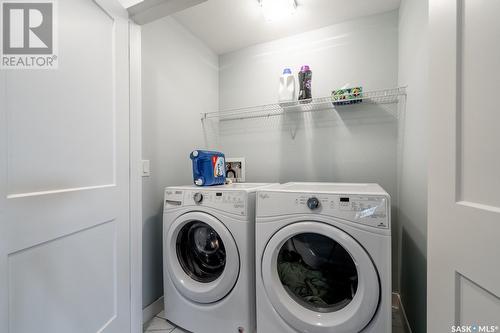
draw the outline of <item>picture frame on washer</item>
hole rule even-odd
[[[226,158],[225,162],[226,170],[226,178],[232,181],[233,182],[245,182],[245,158],[241,157],[238,157],[234,158]]]

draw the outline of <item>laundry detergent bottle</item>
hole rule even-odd
[[[220,152],[213,151],[195,150],[190,155],[192,162],[194,184],[201,186],[221,185],[225,183],[225,155]]]
[[[283,74],[280,78],[279,95],[279,104],[293,102],[295,99],[295,78],[290,68],[286,68],[283,70]]]
[[[298,99],[301,100],[307,100],[312,98],[312,72],[309,66],[307,65],[303,65],[305,66],[302,66],[300,71],[298,75],[300,89]]]

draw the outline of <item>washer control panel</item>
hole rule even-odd
[[[390,228],[389,210],[390,204],[389,196],[375,195],[331,194],[308,194],[285,192],[273,192],[259,192],[257,199],[259,208],[258,216],[274,216],[305,213],[326,215],[343,219],[377,228]]]
[[[247,214],[246,208],[247,204],[247,197],[245,192],[237,191],[217,191],[201,189],[185,190],[181,190],[169,189],[165,190],[164,210],[175,208],[181,206],[197,206],[208,207],[243,216]]]

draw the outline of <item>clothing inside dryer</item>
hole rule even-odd
[[[226,262],[226,254],[223,242],[217,232],[206,223],[199,221],[191,221],[184,226],[180,231],[177,237],[176,247],[177,251],[177,256],[183,270],[196,281],[206,283],[212,282],[222,275]]]
[[[313,233],[302,233],[288,239],[281,248],[278,255],[277,264],[278,273],[281,281],[290,296],[300,304],[311,310],[319,312],[332,312],[340,310],[350,303],[356,293],[358,282],[358,276],[355,264],[351,256],[339,243],[328,237]]]

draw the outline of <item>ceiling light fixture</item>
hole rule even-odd
[[[264,16],[267,21],[274,21],[282,19],[295,13],[297,6],[296,0],[258,0],[262,8]]]

